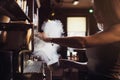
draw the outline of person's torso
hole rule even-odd
[[[105,76],[111,77],[111,76],[115,78],[119,78],[120,80],[120,43],[114,43],[116,44],[111,44],[98,47],[90,48],[87,49],[88,64],[88,68],[90,71],[91,72],[97,74],[99,74]]]

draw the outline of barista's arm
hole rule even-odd
[[[104,31],[103,31],[100,33],[95,34],[86,38],[86,46],[89,47],[102,45],[107,44],[118,42],[120,42],[120,24],[117,24],[110,27],[110,28]]]
[[[75,37],[70,37],[56,38],[47,38],[45,35],[41,34],[38,36],[41,38],[45,41],[54,43],[65,46],[69,47],[78,48],[82,48],[89,47],[98,46],[106,44],[114,43],[115,42],[119,42],[120,40],[120,24],[118,24],[113,26],[107,30],[101,32],[90,36],[84,37],[77,37],[73,36]]]

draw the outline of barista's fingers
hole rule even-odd
[[[40,38],[40,34],[36,33],[38,34],[35,34],[35,38],[36,37]]]
[[[37,37],[45,41],[46,41],[47,35],[46,34],[42,32],[43,33],[39,33],[35,35]]]

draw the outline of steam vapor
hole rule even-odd
[[[37,37],[35,35],[34,40],[34,53],[33,51],[34,56],[37,56],[41,58],[41,60],[42,60],[48,65],[54,64],[54,63],[58,62],[59,56],[60,56],[57,52],[58,47],[59,49],[59,45],[47,42],[45,42]],[[44,22],[42,26],[42,29],[47,36],[50,37],[62,37],[63,31],[63,26],[60,20],[49,20],[45,22]],[[34,33],[37,34],[37,31]]]

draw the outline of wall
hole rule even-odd
[[[98,29],[97,30],[95,19],[93,13],[89,13],[89,9],[58,9],[60,10],[56,9],[56,13],[55,18],[60,19],[63,23],[65,31],[67,31],[67,27],[65,26],[67,26],[66,22],[67,24],[67,19],[68,15],[70,17],[75,17],[86,16],[87,18],[87,29],[89,30],[87,30],[89,34],[94,34]]]

